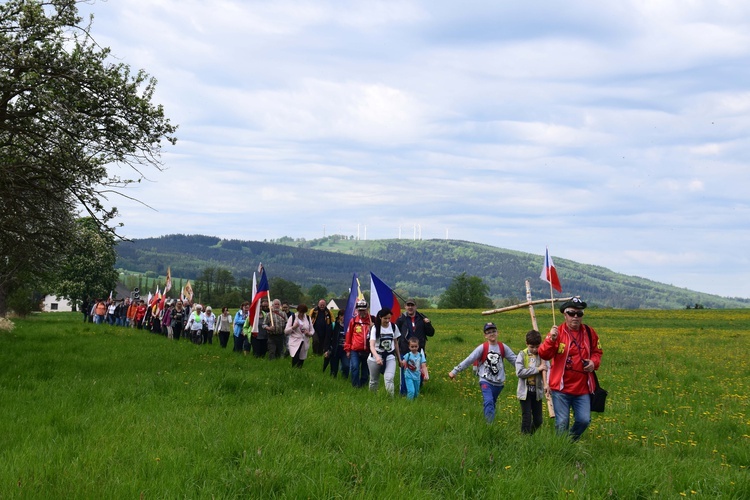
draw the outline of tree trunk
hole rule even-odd
[[[7,316],[8,308],[7,300],[8,296],[8,291],[5,284],[0,283],[0,318]]]

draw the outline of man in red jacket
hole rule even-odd
[[[593,373],[600,365],[602,351],[598,335],[592,328],[583,324],[582,319],[587,304],[579,298],[575,297],[561,305],[560,310],[565,316],[565,323],[559,327],[554,325],[539,348],[539,354],[542,359],[553,361],[549,376],[549,382],[555,414],[555,427],[559,434],[568,433],[571,407],[574,415],[574,423],[569,432],[573,440],[578,440],[590,423],[590,394],[594,392],[595,385]]]
[[[359,300],[356,304],[357,314],[350,321],[346,332],[344,348],[350,364],[350,373],[352,384],[355,388],[363,387],[364,385],[369,383],[369,371],[367,363],[367,358],[369,354],[369,348],[367,338],[371,328],[372,324],[366,300]]]

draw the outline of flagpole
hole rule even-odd
[[[534,330],[539,331],[536,316],[534,310],[531,294],[530,280],[526,278],[525,284],[527,301],[532,323]],[[545,399],[549,417],[554,418],[555,414],[550,394],[545,390]],[[545,387],[549,385],[548,380],[549,374],[545,369],[542,374],[543,383]],[[554,304],[553,306],[553,312],[554,310]]]
[[[552,315],[553,321],[553,325],[556,325],[555,313],[554,296],[553,291],[552,280],[550,278],[550,285],[551,305]]]

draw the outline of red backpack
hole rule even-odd
[[[489,350],[489,342],[484,342],[482,345],[483,348],[481,358],[474,362],[473,369],[476,374],[480,365],[486,361]],[[504,344],[501,342],[499,342],[500,349],[501,359],[505,359]]]

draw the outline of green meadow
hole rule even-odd
[[[322,373],[322,358],[311,356],[301,370],[292,369],[288,359],[274,361],[244,357],[214,345],[198,346],[137,330],[85,324],[76,313],[43,314],[15,322],[15,330],[0,333],[0,498],[414,498],[750,498],[750,415],[748,411],[750,310],[621,311],[588,309],[585,321],[600,334],[604,351],[599,381],[610,392],[606,413],[597,415],[579,443],[555,436],[551,419],[533,436],[520,435],[520,408],[515,398],[516,378],[510,368],[495,424],[485,425],[477,381],[468,370],[451,382],[446,373],[482,341],[481,324],[490,319],[498,324],[501,339],[518,352],[531,322],[527,311],[517,311],[484,317],[477,311],[429,311],[437,332],[426,348],[431,377],[417,401],[387,397],[382,384],[378,393],[353,389],[348,382]],[[540,308],[536,312],[543,333],[552,323],[551,311]]]

